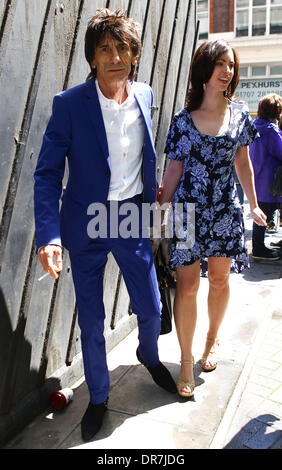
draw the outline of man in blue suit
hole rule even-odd
[[[62,245],[69,251],[78,308],[78,316],[86,381],[89,389],[90,401],[81,423],[82,436],[85,441],[91,439],[100,429],[107,406],[109,383],[104,336],[103,273],[109,251],[113,254],[122,272],[130,297],[133,312],[137,315],[139,331],[138,359],[147,369],[157,384],[171,393],[176,392],[176,386],[169,372],[159,360],[157,343],[160,331],[160,319],[161,305],[150,240],[142,234],[142,222],[137,236],[125,237],[117,230],[113,230],[110,210],[113,206],[117,209],[115,222],[119,227],[125,218],[121,209],[123,204],[131,204],[138,209],[138,223],[142,216],[142,204],[155,202],[157,186],[156,177],[156,157],[153,142],[150,112],[152,104],[152,92],[150,86],[133,81],[137,64],[141,51],[141,44],[137,23],[120,12],[102,9],[89,22],[85,37],[85,55],[91,69],[90,75],[85,83],[54,96],[52,114],[45,132],[35,174],[34,203],[38,257],[44,269],[56,279],[62,267]],[[108,232],[92,237],[91,219],[93,204],[104,209]],[[68,180],[59,211],[66,157],[68,164]]]

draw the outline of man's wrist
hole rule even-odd
[[[51,244],[42,245],[38,250],[38,252],[43,248],[47,246],[57,246],[61,248],[62,250],[62,246],[58,244],[50,243]]]

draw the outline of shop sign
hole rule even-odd
[[[259,100],[264,96],[269,93],[274,92],[278,94],[282,97],[282,78],[274,79],[270,79],[266,78],[264,79],[241,79],[239,84],[235,92],[236,101],[244,101],[248,106],[251,113],[256,113],[258,105]]]

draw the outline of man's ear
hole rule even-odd
[[[93,69],[97,68],[96,67],[95,57],[94,57],[91,62],[91,68]]]

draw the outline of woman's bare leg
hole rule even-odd
[[[209,327],[207,335],[207,338],[214,339],[217,337],[219,329],[224,317],[227,307],[230,295],[229,284],[229,279],[231,259],[229,258],[212,257],[208,259],[208,276],[209,282],[208,305]],[[213,341],[208,340],[206,343],[203,357],[207,357],[213,345]]]
[[[196,300],[200,279],[200,261],[198,261],[193,264],[185,267],[177,268],[177,284],[174,305],[174,314],[175,322],[181,353],[181,360],[191,360],[193,356],[192,349],[193,340],[197,317],[197,307]],[[180,376],[183,381],[189,382],[193,380],[193,368],[191,364],[181,364]]]

